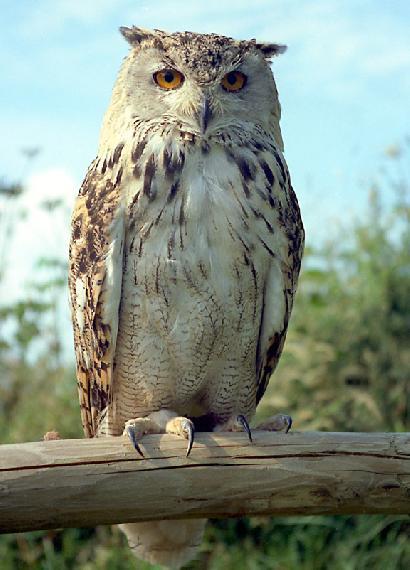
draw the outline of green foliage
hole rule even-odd
[[[392,212],[383,216],[377,192],[373,190],[370,197],[369,222],[356,224],[345,232],[347,239],[342,236],[321,250],[313,251],[306,260],[284,355],[264,400],[262,410],[265,415],[273,409],[288,407],[294,416],[295,428],[346,431],[404,431],[410,427],[410,345],[409,341],[410,319],[410,205],[400,196]]]
[[[99,527],[95,529],[68,529],[61,531],[34,532],[15,535],[5,535],[0,541],[0,551],[1,567],[5,570],[64,570],[74,569],[89,570],[135,570],[135,558],[127,546],[123,534],[115,527]],[[141,564],[137,569],[142,570],[153,568],[148,564]]]
[[[401,431],[410,429],[410,294],[410,217],[408,180],[403,174],[395,177],[389,168],[386,175],[389,181],[370,191],[368,219],[351,225],[323,248],[307,250],[298,293],[284,354],[258,412],[260,418],[279,411],[292,413],[295,429],[371,431]],[[299,570],[404,570],[410,567],[410,520],[401,516],[354,516],[348,517],[316,516],[243,519],[215,521],[209,523],[199,559],[188,567],[194,569]],[[66,262],[45,257],[39,261],[36,281],[29,286],[27,298],[0,307],[0,437],[4,442],[39,440],[46,431],[56,429],[65,437],[82,437],[73,368],[65,364],[62,357],[60,322],[60,300],[65,289]],[[5,570],[75,569],[90,570],[145,570],[152,567],[134,559],[117,527],[99,527],[95,529],[72,529],[1,536],[0,541],[1,568]],[[0,186],[0,200],[13,201],[23,192],[21,185],[4,185]],[[393,188],[396,197],[392,208],[383,208],[380,197]],[[50,201],[42,206],[50,215],[62,205]],[[402,168],[402,156],[396,152],[393,157],[399,173]],[[12,232],[15,221],[9,219],[6,225]]]
[[[268,522],[266,519],[244,519],[236,521],[214,521],[208,532],[206,548],[210,554],[206,565],[213,570],[235,570],[239,568],[259,570],[292,570],[297,568],[303,570],[350,570],[383,568],[384,570],[406,568],[410,562],[410,545],[406,544],[410,528],[410,522],[407,517],[372,517],[368,516],[348,517],[311,516],[313,517],[280,517]]]

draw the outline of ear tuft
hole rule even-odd
[[[120,27],[119,30],[123,36],[132,46],[139,45],[142,41],[153,37],[154,33],[150,30],[145,29],[132,26],[131,28],[125,27]]]
[[[287,50],[287,46],[279,44],[262,42],[255,42],[255,46],[258,50],[262,52],[263,56],[268,59],[282,54]]]

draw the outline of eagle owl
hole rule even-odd
[[[103,124],[97,158],[91,164],[80,190],[73,215],[69,276],[82,421],[86,437],[128,434],[141,455],[140,440],[145,433],[174,433],[187,438],[189,454],[196,430],[245,430],[251,439],[249,424],[281,354],[295,293],[304,242],[303,224],[283,154],[278,96],[269,60],[284,51],[284,45],[237,40],[213,34],[175,33],[134,28],[120,28],[131,48],[121,67]],[[121,525],[137,557],[176,568],[192,558],[201,539],[205,520],[138,523]],[[277,415],[264,425],[265,429],[289,429],[290,416]]]

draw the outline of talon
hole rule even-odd
[[[252,437],[251,430],[247,421],[244,415],[241,414],[237,416],[237,421],[239,422],[243,429],[248,435],[249,439],[251,443],[253,442]]]
[[[193,422],[189,420],[188,420],[184,423],[183,428],[185,433],[188,440],[187,450],[186,453],[186,457],[188,457],[191,451],[194,442],[195,432],[195,428]]]
[[[128,425],[125,429],[126,432],[135,449],[139,454],[143,459],[144,457],[143,452],[142,452],[136,439],[135,431],[133,427]]]

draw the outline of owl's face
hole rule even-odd
[[[259,44],[254,41],[237,41],[222,36],[185,33],[168,34],[164,32],[122,28],[122,32],[133,48],[128,57],[125,69],[127,75],[123,84],[127,105],[132,116],[139,120],[161,122],[176,129],[187,131],[205,137],[217,131],[222,132],[230,127],[252,123],[268,129],[274,120],[278,121],[279,106],[274,79],[267,59],[283,52],[285,47],[274,44]]]

